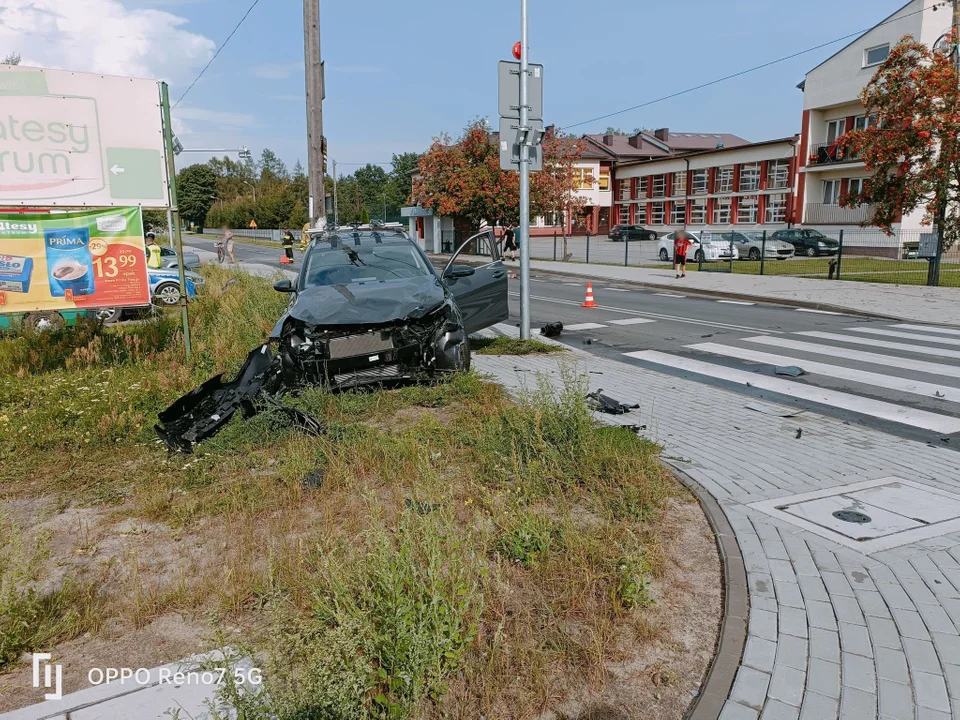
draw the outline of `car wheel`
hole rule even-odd
[[[670,258],[668,253],[665,248],[661,248],[659,252],[659,257],[661,261],[668,262]]]
[[[704,262],[705,258],[704,254],[702,250],[697,250],[694,257],[695,262],[700,263]]]
[[[748,255],[749,259],[753,261],[758,261],[761,259],[761,255],[759,249],[754,247],[755,248],[750,248]]]
[[[179,303],[181,295],[179,286],[174,283],[162,283],[156,290],[153,295],[153,302],[158,305],[166,307],[174,306]]]
[[[30,313],[24,316],[24,324],[35,332],[39,332],[62,329],[66,324],[64,318],[57,312],[49,313]]]
[[[655,231],[647,231],[646,238],[647,240],[651,241],[655,241],[659,239],[659,234]]]
[[[810,247],[807,247],[803,249],[803,254],[807,257],[813,257],[817,254],[816,253],[814,249]]]
[[[112,307],[110,308],[100,308],[95,313],[96,317],[105,324],[112,324],[117,322],[121,319],[122,313],[122,308],[116,307]]]

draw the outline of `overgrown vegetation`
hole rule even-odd
[[[493,338],[471,338],[471,348],[474,353],[482,355],[514,355],[545,354],[562,352],[566,349],[561,346],[546,343],[536,339],[523,340],[518,338],[509,338],[500,336]]]
[[[205,295],[192,306],[194,359],[186,364],[179,329],[166,319],[106,330],[84,326],[57,334],[0,339],[0,483],[5,505],[19,513],[20,530],[4,533],[0,556],[0,662],[15,663],[22,652],[109,624],[140,629],[174,611],[218,631],[239,626],[265,671],[267,685],[260,696],[229,693],[224,697],[246,720],[312,718],[530,717],[584,683],[598,688],[605,680],[607,663],[652,635],[643,613],[653,601],[649,585],[665,568],[661,534],[667,501],[679,491],[658,464],[658,448],[627,430],[596,426],[585,403],[583,380],[568,372],[560,392],[544,383],[516,401],[475,374],[458,375],[435,385],[333,395],[314,388],[288,400],[328,425],[325,437],[300,436],[281,416],[267,412],[244,424],[238,418],[191,456],[169,456],[151,435],[156,411],[215,372],[233,372],[268,332],[286,302],[265,280],[209,269]],[[65,512],[82,513],[88,524],[50,530]]]

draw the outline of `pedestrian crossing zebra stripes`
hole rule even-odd
[[[960,358],[960,352],[942,346],[960,345],[960,331],[918,325],[901,324],[884,327],[849,327],[840,332],[804,332],[746,337],[725,342],[704,342],[685,345],[681,353],[641,350],[624,354],[647,364],[687,373],[696,378],[719,380],[874,418],[945,435],[960,433],[960,363],[951,361]],[[804,369],[802,378],[778,376],[773,370],[778,366],[795,366]],[[909,344],[878,339],[883,337],[910,340]],[[884,353],[861,350],[858,346],[884,349]],[[945,360],[938,362],[923,359],[932,355]]]

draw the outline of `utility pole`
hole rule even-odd
[[[320,35],[320,17],[319,0],[303,0],[306,104],[308,154],[309,206],[310,223],[314,226],[319,217],[326,217],[325,192],[324,178],[325,172],[325,141],[323,136],[322,105],[325,96],[323,64],[321,60]]]
[[[530,141],[528,87],[528,31],[527,0],[521,0],[521,37],[519,130],[522,141],[520,147],[520,239],[521,268],[520,279],[521,283],[520,294],[521,325],[520,332],[521,339],[530,339],[531,334],[530,305],[530,240],[529,236],[530,226],[529,206],[530,194],[530,162],[529,157]]]
[[[937,214],[937,248],[935,257],[929,259],[927,286],[938,286],[940,282],[940,273],[945,241],[945,227],[947,207],[949,199],[949,186],[941,189],[942,195]],[[952,0],[952,59],[955,67],[960,74],[960,0]]]

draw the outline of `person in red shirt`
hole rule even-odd
[[[685,272],[687,253],[691,245],[693,244],[692,239],[687,232],[683,231],[676,232],[674,243],[674,267],[677,278],[685,277]]]

